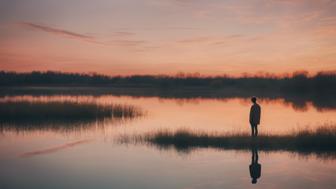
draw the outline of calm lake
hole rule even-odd
[[[173,131],[181,129],[206,132],[250,132],[248,117],[251,104],[249,98],[181,98],[135,97],[119,95],[36,95],[14,95],[0,97],[0,124],[0,189],[26,188],[30,189],[43,188],[107,188],[137,188],[150,189],[165,188],[169,189],[214,188],[285,188],[336,188],[336,158],[332,156],[321,156],[314,154],[299,154],[283,151],[272,152],[258,151],[258,162],[261,166],[261,173],[255,185],[251,183],[249,166],[252,160],[252,150],[218,150],[210,148],[199,148],[188,151],[179,151],[172,148],[158,148],[154,146],[142,144],[123,144],[117,140],[124,135],[138,135],[165,130]],[[259,99],[262,109],[260,133],[283,134],[304,128],[313,128],[336,122],[336,108],[331,107],[325,108],[313,102],[295,103],[280,98],[266,99]]]

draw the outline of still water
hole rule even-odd
[[[203,148],[185,152],[180,152],[173,149],[159,149],[155,147],[142,144],[120,144],[115,140],[122,135],[138,135],[161,130],[175,130],[184,129],[208,132],[249,132],[248,117],[250,105],[249,99],[239,98],[215,99],[205,98],[180,99],[152,97],[137,97],[105,95],[101,96],[26,96],[18,96],[4,97],[0,98],[0,108],[4,116],[10,111],[15,111],[19,117],[15,118],[1,117],[0,150],[0,188],[135,188],[177,188],[181,189],[192,188],[336,188],[336,163],[333,157],[323,158],[313,155],[302,155],[286,152],[268,152],[258,151],[258,163],[261,167],[261,174],[254,186],[251,181],[249,166],[252,162],[252,151],[236,150],[220,150]],[[281,99],[261,99],[262,115],[260,129],[260,133],[274,133],[281,134],[308,127],[313,128],[328,123],[336,123],[336,109],[322,109],[308,102],[304,107],[298,107]],[[117,104],[125,106],[127,110],[134,109],[141,111],[141,115],[127,117],[124,111],[121,116],[116,115],[112,118],[103,116],[93,120],[81,119],[77,122],[71,119],[71,115],[81,115],[79,110],[75,108],[71,103],[82,105],[93,104],[104,107],[112,106]],[[29,113],[30,118],[40,114],[41,110],[36,110],[41,108],[45,112],[53,108],[52,114],[59,114],[56,118],[49,114],[44,117],[37,116],[38,122],[33,122],[23,115]],[[57,109],[59,103],[69,102],[67,112],[59,113]],[[46,110],[41,107],[41,103],[47,106]],[[98,111],[88,110],[85,114]],[[93,106],[85,106],[87,110]],[[29,111],[22,112],[26,107]],[[9,105],[14,108],[4,107]],[[78,114],[70,111],[78,111]]]

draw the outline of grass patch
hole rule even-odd
[[[92,123],[108,119],[112,120],[131,119],[142,115],[142,111],[138,108],[133,106],[117,104],[111,105],[100,105],[95,103],[87,102],[84,103],[68,101],[59,102],[55,101],[50,102],[12,101],[8,101],[4,102],[0,102],[0,127],[3,129],[35,129],[65,127],[73,127]]]
[[[282,135],[272,134],[261,134],[256,138],[252,138],[248,133],[211,133],[183,130],[179,130],[174,132],[170,131],[161,131],[134,136],[123,136],[119,138],[119,142],[126,143],[144,143],[157,146],[162,149],[174,148],[179,151],[183,151],[187,152],[194,149],[199,148],[233,149],[234,150],[248,150],[255,147],[263,151],[287,151],[303,153],[330,154],[336,154],[336,126],[330,125],[326,125],[315,129],[305,129]]]

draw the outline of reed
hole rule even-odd
[[[100,105],[95,103],[89,102],[84,103],[67,101],[61,102],[54,101],[50,102],[12,101],[7,101],[3,102],[0,102],[0,127],[8,129],[14,128],[17,129],[26,128],[24,129],[31,128],[40,129],[54,127],[73,127],[77,126],[105,120],[106,119],[114,120],[131,119],[142,115],[142,111],[138,108],[134,106],[118,104],[106,105]]]

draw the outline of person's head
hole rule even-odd
[[[253,103],[256,103],[257,99],[256,97],[252,97],[251,100]]]
[[[256,184],[257,183],[257,179],[255,178],[253,178],[251,183],[254,184]]]

